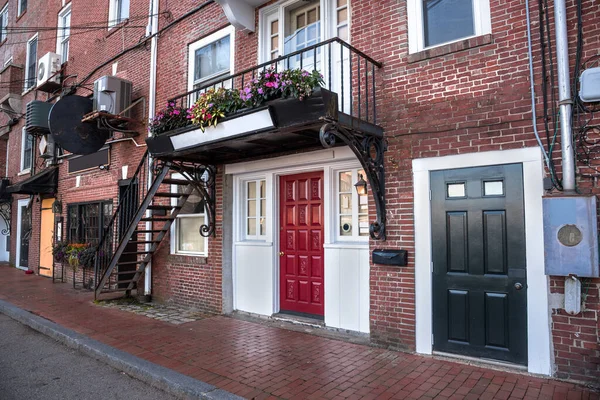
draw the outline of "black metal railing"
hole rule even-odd
[[[201,93],[210,88],[224,88],[240,90],[261,72],[271,68],[277,71],[299,68],[308,71],[319,71],[323,76],[324,83],[323,87],[338,94],[338,101],[339,111],[374,124],[377,124],[376,89],[376,70],[382,67],[382,64],[376,61],[351,45],[336,37],[285,55],[237,73],[213,80],[170,100],[180,107],[189,108]]]
[[[106,272],[110,264],[112,257],[115,252],[120,241],[130,239],[124,237],[126,231],[133,220],[148,191],[147,182],[149,169],[148,160],[148,151],[146,151],[141,160],[128,185],[120,188],[119,201],[111,219],[106,224],[98,245],[95,264],[94,285],[97,286],[103,276]],[[109,285],[118,283],[118,281],[109,280]]]

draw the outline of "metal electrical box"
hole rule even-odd
[[[122,114],[122,111],[131,105],[132,97],[132,82],[112,76],[103,76],[94,82],[93,111],[104,111],[115,115],[120,114],[125,117],[130,117],[130,109]]]
[[[599,277],[598,240],[596,201],[595,196],[554,196],[543,198],[544,241],[545,257],[545,269],[546,275],[566,276],[573,275],[580,277]]]

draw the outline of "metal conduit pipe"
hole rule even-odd
[[[572,131],[571,127],[572,107],[567,34],[566,7],[565,0],[555,0],[554,5],[556,40],[556,49],[558,76],[558,85],[560,116],[561,136],[562,158],[562,185],[565,192],[575,192],[575,163]]]

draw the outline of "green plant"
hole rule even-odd
[[[318,71],[308,72],[304,70],[298,69],[285,70],[279,73],[272,69],[267,69],[260,72],[257,77],[245,86],[240,92],[240,97],[248,107],[257,107],[267,101],[282,97],[286,98],[289,97],[297,98],[301,101],[310,96],[315,88],[324,84],[322,76]]]
[[[61,263],[66,261],[66,258],[69,244],[65,242],[61,241],[57,241],[52,248],[52,253],[54,260],[54,261],[59,262]]]
[[[190,110],[183,107],[177,106],[175,102],[169,101],[166,108],[158,112],[154,118],[149,121],[149,131],[154,135],[158,135],[172,130],[190,125],[193,122],[190,114]]]
[[[189,111],[191,116],[191,120],[193,124],[198,125],[200,129],[204,132],[205,128],[209,126],[216,126],[220,119],[224,118],[226,114],[232,113],[243,107],[243,103],[238,92],[236,91],[224,88],[210,89],[205,92],[200,94],[197,100],[192,106]]]
[[[89,246],[82,249],[78,254],[79,264],[84,267],[89,268],[94,267],[97,252],[97,248],[94,246]]]

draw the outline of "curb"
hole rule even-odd
[[[95,340],[17,307],[0,299],[0,312],[21,323],[67,346],[104,363],[156,388],[160,389],[176,397],[188,399],[228,400],[242,399],[243,398],[204,382],[192,378],[172,370],[142,359]]]

